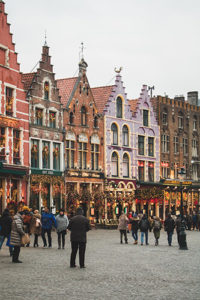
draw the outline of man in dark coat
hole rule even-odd
[[[0,219],[0,250],[2,246],[5,239],[6,237],[8,240],[11,232],[12,220],[12,218],[10,216],[9,210],[6,208],[3,212],[2,217]],[[10,254],[12,251],[12,247],[10,247]]]
[[[85,268],[85,260],[86,240],[86,232],[87,232],[91,229],[90,227],[89,220],[85,217],[83,216],[83,212],[82,208],[78,208],[75,216],[70,219],[68,228],[71,232],[71,238],[70,236],[71,244],[71,250],[72,248],[70,263],[70,267],[72,268],[76,267],[75,261],[76,259],[76,255],[79,248],[79,260],[80,268]]]
[[[148,231],[150,227],[149,220],[148,221],[147,217],[145,213],[139,223],[139,227],[141,231],[141,245],[143,245],[144,239],[144,234],[145,236],[145,241],[146,245],[150,245],[148,243]]]
[[[172,236],[174,231],[175,225],[175,223],[171,216],[171,214],[169,213],[167,218],[164,223],[164,228],[167,233],[168,239],[168,243],[170,247],[172,243]]]

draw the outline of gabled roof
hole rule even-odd
[[[94,98],[95,104],[96,102],[97,108],[99,113],[102,113],[105,107],[106,103],[108,100],[114,87],[114,85],[110,85],[112,86],[107,86],[92,88],[92,93]]]
[[[133,100],[128,100],[128,102],[130,106],[133,116],[134,115],[137,109],[139,100],[137,99],[131,99]]]
[[[58,79],[56,80],[57,84],[57,88],[59,89],[59,94],[61,98],[61,103],[62,103],[64,107],[66,107],[72,93],[74,89],[76,83],[79,77],[72,77],[74,78],[70,78]]]
[[[22,74],[22,81],[24,85],[24,89],[27,91],[31,86],[33,79],[36,74],[35,72],[33,73],[26,73]]]

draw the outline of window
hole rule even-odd
[[[178,118],[178,127],[179,129],[183,129],[183,114],[181,113],[179,113]]]
[[[196,139],[193,139],[192,142],[192,157],[197,157],[198,155],[198,143]]]
[[[163,125],[167,125],[168,121],[167,123],[168,120],[167,119],[168,116],[166,111],[164,111],[162,115],[162,123]]]
[[[128,127],[125,125],[124,125],[122,130],[123,142],[123,146],[129,146],[129,134]]]
[[[178,174],[179,168],[178,163],[174,163],[174,178],[178,178]]]
[[[169,162],[166,162],[162,161],[161,164],[161,170],[162,178],[170,178],[170,175]]]
[[[53,169],[56,170],[60,170],[60,144],[58,143],[53,143]]]
[[[148,174],[149,182],[154,182],[154,163],[152,162],[148,162]]]
[[[42,148],[43,168],[46,169],[50,169],[50,143],[48,142],[42,142]]]
[[[139,181],[144,181],[144,161],[138,161],[138,177]]]
[[[46,81],[44,84],[44,98],[45,100],[49,100],[49,82]]]
[[[117,177],[118,175],[118,156],[116,152],[114,152],[112,153],[111,164],[111,172],[113,177]]]
[[[154,138],[152,137],[148,137],[148,156],[154,156]]]
[[[74,164],[75,148],[75,141],[70,140],[66,140],[66,154],[67,164],[67,168],[74,168]]]
[[[80,169],[86,169],[87,167],[87,143],[79,142],[78,145],[79,145],[78,152],[78,164]]]
[[[187,138],[183,138],[183,154],[186,155],[188,154],[188,139]]]
[[[127,153],[126,152],[123,156],[123,177],[129,177],[129,157]]]
[[[4,127],[0,127],[0,161],[5,161],[6,156],[5,155],[5,144],[6,138],[5,133],[5,129]]]
[[[96,115],[94,118],[94,128],[98,128],[98,119]]]
[[[81,108],[81,124],[82,126],[86,126],[87,124],[86,109],[84,106]]]
[[[13,163],[16,164],[20,164],[20,131],[16,130],[13,130]]]
[[[38,108],[36,108],[35,111],[35,121],[36,125],[42,126],[43,124],[43,110]]]
[[[169,151],[169,136],[167,135],[161,135],[161,149],[162,153],[168,153]]]
[[[176,135],[174,138],[174,152],[175,154],[179,153],[179,139]]]
[[[0,48],[0,65],[4,65],[5,67],[6,61],[6,50],[2,48]]]
[[[199,180],[198,179],[198,173],[197,164],[192,164],[192,179],[195,181]]]
[[[6,115],[12,116],[13,114],[13,108],[14,94],[14,90],[11,88],[6,87]]]
[[[73,112],[70,112],[69,119],[69,123],[72,125],[74,122],[74,116]]]
[[[91,166],[92,170],[98,170],[99,164],[99,145],[97,144],[91,144]]]
[[[34,168],[39,168],[39,141],[37,140],[31,140],[31,167]]]
[[[139,134],[138,139],[138,154],[140,155],[144,155],[144,136],[140,136]]]
[[[143,126],[147,126],[148,128],[149,124],[149,114],[148,110],[143,110]]]
[[[197,128],[197,120],[196,115],[193,120],[193,130],[195,130],[196,132]]]
[[[118,145],[118,130],[117,125],[113,123],[111,127],[112,135],[112,144],[114,145]]]
[[[49,114],[49,122],[50,128],[56,128],[56,113],[52,111],[50,111]]]
[[[117,97],[116,104],[116,117],[118,118],[122,118],[122,99],[119,97]]]

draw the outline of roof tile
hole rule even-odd
[[[92,93],[99,113],[102,113],[105,107],[106,103],[108,100],[110,96],[114,86],[113,85],[111,86],[107,86],[92,88]]]
[[[57,88],[59,89],[59,94],[61,97],[61,102],[65,108],[67,104],[73,90],[75,84],[78,78],[79,77],[72,77],[74,78],[70,78],[60,79],[56,80],[57,84]]]

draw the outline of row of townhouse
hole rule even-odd
[[[189,102],[182,99],[171,99],[159,96],[151,98],[149,94],[149,89],[145,84],[142,88],[139,98],[132,100],[128,99],[119,69],[116,72],[115,85],[91,88],[87,76],[87,62],[82,58],[79,64],[79,72],[77,77],[60,79],[55,79],[48,46],[46,42],[42,49],[42,55],[37,71],[21,75],[9,26],[4,9],[4,3],[0,1],[0,19],[2,25],[0,35],[0,212],[7,206],[26,203],[34,208],[51,207],[54,211],[58,211],[60,207],[65,207],[71,215],[79,205],[83,206],[86,215],[92,218],[100,219],[115,218],[121,211],[138,210],[144,210],[148,213],[164,217],[168,211],[180,210],[180,196],[178,176],[179,169],[184,166],[186,169],[188,185],[184,192],[185,208],[193,210],[199,203],[199,187],[198,183],[199,173],[198,163],[199,159],[199,135],[200,117],[196,93],[190,93]]]

